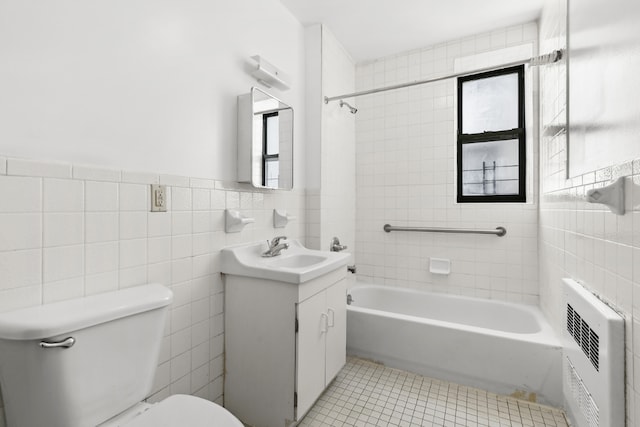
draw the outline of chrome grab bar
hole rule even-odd
[[[75,344],[76,340],[72,337],[69,337],[61,341],[50,342],[48,341],[41,341],[39,344],[40,347],[45,349],[52,348],[70,348]]]
[[[383,228],[385,232],[398,231],[432,232],[441,233],[448,233],[471,234],[492,234],[501,237],[505,235],[507,231],[504,227],[500,226],[493,230],[489,230],[473,229],[428,227],[396,227],[389,224],[385,224]]]

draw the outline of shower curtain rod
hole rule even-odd
[[[468,71],[422,80],[394,85],[368,90],[329,97],[324,96],[324,103],[327,104],[332,101],[367,95],[414,86],[455,78],[488,71],[492,71],[497,69],[526,64],[533,66],[539,66],[557,62],[563,58],[564,50],[556,50],[551,53],[527,59],[489,67]]]

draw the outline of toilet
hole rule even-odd
[[[242,423],[224,408],[210,401],[189,395],[173,395],[154,405],[143,401],[151,392],[158,361],[168,307],[173,298],[172,292],[160,284],[150,284],[93,296],[27,308],[0,314],[0,384],[4,402],[7,427],[243,427]]]

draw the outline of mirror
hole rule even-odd
[[[568,83],[569,138],[568,143],[568,177],[574,177],[611,166],[621,164],[640,157],[640,145],[637,140],[640,129],[640,123],[637,119],[640,115],[640,86],[637,82],[637,75],[640,64],[640,33],[638,29],[640,14],[640,1],[612,0],[605,2],[598,0],[576,0],[569,2],[568,19],[569,52]]]
[[[293,189],[293,108],[260,89],[253,87],[251,93],[238,96],[238,182],[251,183],[254,187],[289,190]]]

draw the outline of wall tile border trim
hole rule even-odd
[[[161,184],[176,187],[211,189],[245,191],[265,193],[273,193],[277,190],[257,188],[247,184],[224,180],[218,180],[207,178],[200,178],[166,174],[160,174],[113,169],[93,165],[65,163],[53,161],[6,157],[0,156],[0,175],[19,176],[27,176],[47,178],[57,178],[118,183],[147,184]],[[303,189],[294,189],[298,191]]]

